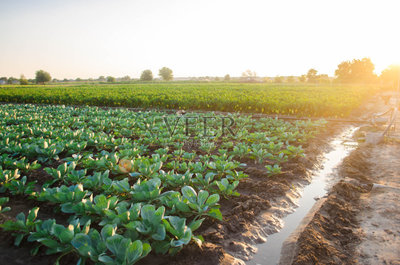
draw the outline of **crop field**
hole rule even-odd
[[[0,87],[0,102],[7,102],[79,105],[106,106],[116,106],[173,109],[209,110],[215,111],[240,112],[292,115],[310,117],[343,117],[359,106],[372,93],[376,91],[375,87],[362,86],[318,85],[297,85],[218,83],[165,83],[143,84],[115,84],[109,85],[105,84],[87,85],[6,86]]]
[[[224,218],[219,208],[222,201],[239,195],[237,188],[241,180],[249,177],[243,172],[249,163],[264,168],[267,178],[281,173],[281,164],[304,156],[302,145],[315,136],[325,125],[324,121],[297,121],[291,123],[269,118],[254,119],[250,116],[235,114],[224,116],[211,113],[192,113],[181,116],[169,115],[160,111],[132,111],[124,109],[102,109],[95,107],[47,106],[24,104],[19,105],[5,104],[0,108],[0,212],[6,216],[13,212],[13,202],[17,199],[32,202],[36,206],[16,214],[16,219],[10,218],[1,225],[2,229],[12,233],[15,239],[15,248],[28,242],[32,254],[43,253],[57,256],[56,262],[67,256],[75,256],[79,264],[89,261],[104,264],[133,264],[151,253],[173,255],[192,242],[201,245],[204,239],[198,232],[204,223]],[[71,103],[77,101],[81,104],[91,103],[98,104],[106,94],[112,93],[105,103],[110,103],[135,106],[160,103],[156,106],[187,107],[193,98],[184,98],[185,93],[158,95],[152,102],[138,103],[157,91],[149,84],[146,88],[120,86],[82,87],[49,87],[1,88],[1,101],[13,100],[21,102],[34,100],[43,103]],[[228,94],[228,88],[210,89],[208,93],[198,84],[199,93],[192,93],[199,99],[197,107],[204,103],[208,96],[221,90]],[[216,108],[241,105],[237,92]],[[263,86],[249,85],[248,91],[254,91],[245,100],[257,103],[256,90],[262,91]],[[293,96],[291,100],[298,101],[300,111],[306,111],[306,99]],[[171,91],[182,91],[175,84]],[[268,100],[267,91],[260,100]],[[327,114],[337,105],[329,105]],[[127,93],[138,97],[126,97]],[[330,93],[320,92],[323,97]],[[355,95],[351,100],[360,100]],[[168,98],[175,96],[170,103]]]
[[[37,1],[22,0],[18,1],[0,1],[0,26],[3,37],[0,42],[0,265],[277,265],[400,264],[400,60],[398,30],[398,1],[336,1],[327,7],[317,1],[171,1]]]

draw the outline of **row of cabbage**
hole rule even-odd
[[[17,247],[24,239],[32,243],[32,254],[36,254],[41,247],[49,254],[59,254],[59,259],[68,254],[75,253],[79,258],[78,264],[83,264],[88,260],[101,264],[133,264],[144,257],[151,251],[157,254],[174,254],[191,242],[201,245],[203,238],[196,233],[206,218],[223,219],[219,203],[222,197],[240,196],[237,190],[240,180],[248,176],[243,172],[247,162],[265,166],[266,177],[281,173],[281,163],[305,155],[301,145],[311,138],[324,126],[324,122],[301,121],[290,123],[275,119],[254,119],[249,116],[204,114],[193,113],[182,116],[151,111],[135,112],[124,109],[102,109],[94,107],[78,108],[61,106],[3,105],[0,112],[0,191],[3,195],[0,200],[0,213],[8,212],[14,196],[34,200],[44,207],[51,207],[68,217],[64,223],[57,223],[55,219],[40,218],[39,206],[31,209],[28,214],[20,213],[14,219],[1,224],[2,230],[14,232]]]

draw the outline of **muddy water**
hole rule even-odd
[[[307,214],[315,203],[317,199],[326,195],[329,188],[335,182],[334,178],[337,167],[350,152],[356,148],[357,143],[352,140],[352,137],[357,128],[354,127],[350,127],[346,129],[330,143],[331,151],[324,154],[323,157],[320,168],[312,172],[313,177],[312,182],[303,188],[302,196],[297,203],[298,207],[293,209],[293,213],[287,215],[282,221],[284,225],[280,231],[274,234],[269,235],[265,243],[257,245],[258,250],[251,260],[246,262],[247,265],[261,265],[278,264],[280,259],[282,244],[285,240],[297,227],[301,221]]]

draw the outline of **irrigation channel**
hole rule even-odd
[[[287,214],[282,220],[283,226],[281,230],[268,236],[266,242],[255,246],[259,249],[254,255],[252,259],[246,262],[247,265],[274,265],[279,263],[284,264],[284,261],[279,259],[285,255],[292,255],[289,253],[283,253],[294,250],[284,242],[294,235],[299,226],[316,203],[327,194],[330,187],[334,185],[338,178],[335,178],[337,172],[337,168],[348,154],[359,145],[352,139],[353,135],[359,127],[349,126],[339,135],[331,141],[329,145],[331,150],[323,155],[322,160],[321,167],[313,170],[311,173],[313,176],[311,183],[303,188],[301,199],[300,197],[292,213]]]

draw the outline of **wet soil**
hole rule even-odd
[[[340,168],[341,181],[334,186],[329,193],[327,198],[300,235],[297,243],[294,258],[289,262],[280,264],[400,264],[400,210],[399,206],[400,192],[400,144],[386,142],[376,145],[364,144],[350,154],[343,162]],[[362,131],[370,131],[370,127],[364,127]]]
[[[357,219],[357,214],[361,211],[360,198],[363,193],[369,192],[372,187],[368,177],[369,169],[367,165],[367,152],[359,148],[351,153],[344,161],[341,168],[341,175],[347,177],[339,182],[332,188],[323,204],[303,231],[299,237],[297,244],[297,249],[291,264],[356,264],[356,260],[354,257],[355,248],[361,241],[362,234]]]

